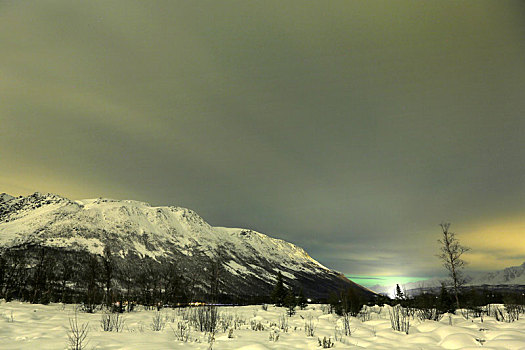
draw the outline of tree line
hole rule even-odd
[[[114,256],[107,246],[100,255],[82,251],[73,251],[36,245],[25,245],[0,251],[0,297],[9,300],[15,299],[28,302],[45,304],[50,302],[83,303],[88,311],[101,304],[111,305],[118,304],[123,305],[125,300],[148,306],[182,303],[188,301],[195,293],[195,282],[183,274],[175,263],[169,260],[157,261],[149,257],[128,256],[124,258]]]
[[[166,305],[183,305],[193,301],[203,301],[208,303],[239,304],[270,303],[273,297],[269,295],[236,295],[224,293],[225,276],[220,259],[211,262],[197,274],[177,265],[173,259],[161,258],[157,260],[147,256],[128,255],[124,257],[114,254],[107,245],[101,254],[95,254],[85,251],[66,250],[62,248],[43,246],[36,244],[26,244],[0,250],[0,297],[8,301],[15,299],[26,302],[47,304],[51,302],[74,303],[82,304],[86,311],[93,312],[97,306],[102,305],[113,308],[117,305],[122,309],[129,309],[138,304],[148,307],[160,307]],[[278,297],[281,306],[287,296],[287,289],[283,295]]]

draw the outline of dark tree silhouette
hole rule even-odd
[[[296,298],[292,290],[288,290],[288,291],[284,299],[283,304],[287,309],[288,316],[292,317],[295,313],[295,308],[297,304]]]
[[[279,270],[277,278],[277,281],[272,292],[271,297],[272,302],[277,306],[282,306],[284,302],[284,300],[287,294],[286,288],[284,286],[282,275],[280,271]]]
[[[437,241],[441,244],[440,253],[436,256],[443,262],[443,266],[448,270],[449,276],[452,280],[456,305],[458,309],[460,308],[459,299],[459,288],[465,283],[465,279],[462,273],[462,269],[467,263],[461,258],[464,253],[469,251],[471,249],[462,245],[461,245],[456,237],[454,232],[449,231],[451,223],[441,223],[440,226],[442,230],[442,237]]]

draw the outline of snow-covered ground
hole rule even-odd
[[[509,323],[499,322],[490,317],[466,320],[459,315],[445,316],[440,322],[412,320],[409,334],[393,331],[390,323],[388,307],[371,309],[370,320],[363,322],[357,318],[350,318],[351,335],[345,337],[342,319],[335,315],[326,313],[327,308],[321,305],[310,305],[304,310],[299,310],[290,318],[285,316],[285,309],[269,306],[266,311],[260,306],[230,307],[219,307],[219,315],[229,320],[229,327],[219,326],[212,349],[320,349],[318,338],[330,338],[336,349],[478,349],[525,349],[525,319]],[[89,322],[88,349],[210,349],[209,335],[192,329],[187,342],[178,340],[175,333],[187,309],[165,309],[160,311],[162,322],[166,324],[161,331],[153,331],[152,326],[156,311],[140,309],[123,315],[123,328],[121,332],[106,332],[102,330],[101,323],[102,312],[91,314],[76,312],[79,326]],[[57,304],[43,305],[14,302],[1,302],[0,307],[0,349],[67,349],[69,321],[75,314],[76,306]],[[307,336],[305,329],[308,323],[314,326],[313,336]],[[269,339],[278,336],[277,341]]]

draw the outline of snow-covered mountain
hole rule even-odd
[[[498,271],[486,273],[476,278],[469,282],[469,285],[525,285],[525,263],[521,264],[523,265],[509,267]]]
[[[37,193],[27,196],[13,197],[6,194],[0,194],[0,247],[7,249],[18,249],[25,246],[45,246],[70,251],[88,252],[97,255],[102,255],[105,247],[109,248],[113,255],[122,260],[132,257],[137,261],[148,258],[161,264],[167,261],[174,262],[185,274],[193,276],[204,290],[209,287],[207,275],[214,265],[220,267],[221,293],[251,295],[268,295],[280,271],[285,283],[296,289],[302,287],[307,295],[315,297],[326,296],[330,291],[351,287],[369,296],[371,292],[347,279],[341,274],[326,267],[310,257],[303,249],[288,242],[247,229],[216,227],[211,226],[192,210],[179,207],[154,207],[140,201],[103,199],[72,200],[53,194]]]

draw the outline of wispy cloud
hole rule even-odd
[[[440,221],[447,220],[473,250],[471,267],[479,269],[514,262],[525,254],[516,243],[520,230],[502,230],[509,221],[523,217],[525,98],[523,6],[516,3],[493,3],[486,1],[448,2],[360,2],[316,3],[181,1],[159,2],[5,2],[0,4],[0,96],[0,191],[20,194],[38,190],[79,198],[103,196],[140,199],[156,205],[189,206],[214,225],[249,227],[296,243],[324,263],[348,274],[416,276],[433,274],[441,269],[435,256]],[[481,230],[489,223],[499,230]]]

